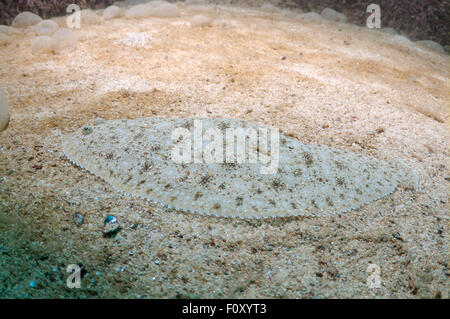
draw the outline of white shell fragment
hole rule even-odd
[[[206,162],[205,151],[214,139],[206,133],[212,128],[226,135],[229,129],[252,129],[257,132],[267,129],[251,123],[227,119],[185,119],[144,118],[133,120],[112,120],[91,126],[82,127],[64,141],[64,154],[74,163],[106,181],[119,191],[157,202],[178,210],[223,217],[259,218],[295,216],[322,216],[350,211],[391,194],[405,176],[412,176],[406,166],[394,165],[369,156],[352,153],[321,145],[304,144],[291,137],[279,135],[279,155],[277,168],[273,174],[263,174],[260,168],[269,162],[249,162],[247,155],[245,163],[239,164],[230,160]],[[180,128],[191,132],[191,146],[195,151],[194,134],[203,135],[202,145],[203,153],[191,155],[197,160],[178,164],[173,159],[173,150],[180,141],[189,142],[189,135],[174,140],[174,132]],[[264,145],[259,139],[257,151],[269,156],[275,155],[271,136]],[[251,154],[251,145],[245,146],[247,154]],[[194,132],[200,120],[203,128]],[[224,142],[224,138],[219,137],[217,141]],[[226,154],[227,139],[223,150]]]

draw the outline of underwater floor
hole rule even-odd
[[[123,17],[81,27],[74,31],[79,38],[76,50],[63,54],[32,54],[30,43],[36,36],[26,32],[11,36],[11,42],[0,47],[0,81],[8,98],[11,114],[9,128],[0,134],[0,298],[83,298],[87,297],[142,298],[286,298],[338,297],[448,298],[448,225],[449,137],[448,122],[449,62],[448,55],[422,47],[404,37],[342,23],[303,19],[294,12],[241,7],[179,4],[180,17],[130,20]],[[413,169],[421,179],[418,189],[399,188],[391,195],[351,212],[331,216],[249,220],[218,218],[165,210],[148,202],[118,193],[108,184],[68,161],[61,148],[66,136],[94,119],[132,119],[151,116],[229,118],[273,126],[304,143],[320,144],[385,160],[399,159]],[[68,265],[82,263],[87,271],[78,290],[66,286]],[[107,215],[115,215],[122,230],[113,238],[103,237],[103,223]],[[368,264],[380,266],[381,288],[368,287]],[[189,21],[199,13],[211,18],[211,25],[193,26]],[[77,226],[73,218],[75,212],[84,215],[84,224]]]

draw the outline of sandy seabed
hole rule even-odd
[[[252,8],[215,6],[187,6],[179,4],[181,16],[177,18],[153,18],[138,20],[115,19],[75,30],[80,40],[75,51],[61,55],[32,55],[30,43],[35,36],[24,34],[14,36],[11,43],[0,48],[0,82],[8,97],[11,113],[10,127],[0,134],[0,298],[70,297],[179,298],[351,298],[449,298],[448,244],[449,240],[448,183],[450,179],[448,158],[449,56],[419,46],[405,38],[346,24],[323,21],[305,21],[288,11],[272,12]],[[420,178],[420,188],[414,189],[400,188],[390,196],[345,214],[318,218],[293,218],[258,220],[223,219],[165,210],[155,205],[119,194],[100,179],[73,165],[63,156],[62,143],[66,135],[95,119],[141,118],[147,116],[232,118],[278,127],[284,134],[298,138],[301,142],[322,144],[387,160],[398,159],[410,166]],[[66,288],[66,266],[82,262],[88,268],[80,289]],[[123,228],[115,238],[103,238],[103,220],[110,214],[117,217]],[[381,288],[368,288],[368,264],[376,264],[380,268]],[[199,12],[213,17],[212,26],[199,28],[189,25],[190,18]],[[72,217],[75,212],[83,214],[86,222],[77,228]]]

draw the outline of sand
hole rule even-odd
[[[0,47],[0,83],[8,97],[11,114],[10,126],[0,136],[0,298],[65,297],[184,298],[448,298],[448,222],[448,183],[450,179],[448,158],[449,56],[420,47],[404,38],[347,24],[298,20],[293,12],[271,12],[252,8],[219,6],[193,7],[179,5],[181,16],[176,18],[153,18],[138,20],[114,19],[75,30],[80,40],[75,51],[59,55],[50,54],[31,55],[31,42],[34,36],[23,34],[11,36],[11,43]],[[106,183],[72,164],[63,156],[62,143],[65,136],[95,118],[114,119],[146,116],[232,118],[273,126],[305,143],[318,143],[387,160],[397,158],[413,168],[420,178],[422,187],[414,190],[401,188],[390,196],[348,213],[337,216],[250,221],[218,218],[166,210],[142,200],[127,197],[116,192]],[[66,288],[66,266],[82,262],[88,271],[79,290]],[[104,218],[113,214],[123,227],[115,238],[104,238],[102,234]],[[381,274],[381,288],[368,288],[368,264],[378,264]],[[189,20],[198,13],[212,17],[211,27],[190,27]],[[123,40],[139,33],[150,43],[140,46]],[[84,224],[78,227],[71,218],[75,212],[85,216]],[[36,281],[36,288],[30,287],[30,281]]]

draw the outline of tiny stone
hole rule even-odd
[[[114,236],[120,229],[120,225],[118,221],[114,216],[110,215],[106,217],[104,224],[104,228],[103,233],[107,236]]]
[[[50,36],[54,34],[59,28],[58,24],[55,22],[51,20],[43,20],[37,24],[34,30],[35,30],[36,34],[40,35],[41,36]]]
[[[392,235],[395,239],[402,241],[404,240],[402,239],[401,235],[397,232]]]
[[[75,213],[72,217],[72,218],[74,222],[78,227],[82,225],[83,225],[84,221],[84,217],[83,215],[79,213]]]
[[[328,8],[324,8],[321,13],[321,16],[326,19],[328,20],[345,23],[347,21],[347,17],[343,14],[332,9]]]
[[[145,4],[139,4],[134,6],[133,6],[126,11],[125,13],[125,17],[129,19],[136,19],[150,17],[152,13],[152,8]]]
[[[119,7],[115,5],[110,5],[112,6],[107,7],[103,13],[103,18],[106,20],[113,19],[120,16],[122,13],[122,9]]]
[[[64,28],[57,31],[56,31],[52,38],[52,48],[53,52],[59,54],[59,53],[63,53],[71,51],[75,49],[77,45],[77,39],[76,35],[70,30]]]
[[[14,28],[19,28],[31,26],[35,25],[42,21],[42,18],[35,14],[31,12],[26,11],[18,14],[14,19],[10,25]]]
[[[175,4],[169,3],[160,3],[162,4],[156,6],[152,11],[152,16],[160,17],[164,18],[177,17],[179,16],[179,11]]]
[[[88,9],[83,9],[85,10],[81,10],[81,26],[85,25],[89,25],[98,24],[101,22],[101,18],[95,13],[92,10]]]
[[[32,54],[34,55],[38,55],[42,53],[51,52],[52,48],[52,39],[48,36],[39,36],[32,41],[31,46]]]

